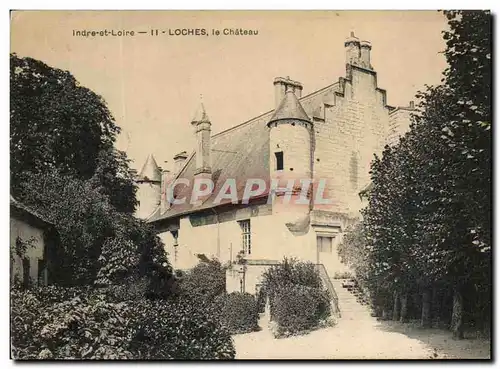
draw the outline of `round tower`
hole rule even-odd
[[[295,94],[293,86],[287,86],[284,97],[274,113],[268,124],[270,131],[270,168],[271,190],[274,186],[273,213],[290,214],[295,220],[298,214],[305,214],[309,213],[312,172],[312,123]]]
[[[161,199],[161,171],[156,162],[153,155],[149,155],[145,163],[136,178],[137,190],[136,196],[139,203],[136,209],[135,216],[142,219],[147,219],[158,209]]]

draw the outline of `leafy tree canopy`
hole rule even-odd
[[[103,186],[103,190],[110,198],[114,206],[120,211],[133,212],[136,205],[135,192],[132,177],[125,154],[116,150],[113,145],[120,130],[104,101],[100,96],[80,84],[69,72],[50,67],[42,62],[31,58],[21,58],[14,54],[10,55],[10,123],[11,181],[14,194],[18,191],[20,183],[27,180],[33,173],[41,173],[57,169],[60,173],[86,179],[96,176]]]

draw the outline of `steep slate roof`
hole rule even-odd
[[[266,124],[272,112],[268,112],[264,115],[246,123],[218,134],[211,137],[212,179],[214,183],[214,189],[211,196],[200,205],[196,207],[190,204],[190,197],[194,181],[194,173],[196,169],[195,153],[191,155],[183,169],[177,178],[187,179],[191,182],[189,187],[180,184],[175,187],[174,196],[179,199],[186,197],[185,203],[173,205],[166,212],[160,215],[157,211],[148,221],[149,222],[195,211],[213,207],[213,201],[228,178],[235,179],[238,197],[241,201],[247,178],[257,178],[269,181],[269,129]],[[231,203],[231,199],[224,199],[220,205]],[[261,196],[267,196],[266,192]]]
[[[150,154],[142,168],[137,177],[137,180],[148,181],[155,181],[160,182],[161,180],[161,175],[160,170],[152,154]]]
[[[288,92],[278,108],[267,112],[250,120],[211,137],[212,180],[214,181],[214,189],[211,196],[198,206],[190,205],[190,199],[196,166],[195,151],[190,156],[176,179],[186,179],[190,181],[190,186],[185,186],[180,184],[175,187],[174,197],[178,199],[186,197],[185,203],[173,205],[161,215],[159,207],[147,221],[153,222],[214,207],[213,202],[227,178],[236,180],[238,199],[241,200],[247,179],[254,178],[263,179],[268,184],[270,180],[269,165],[269,129],[266,125],[272,120],[293,118],[311,122],[302,105],[309,103],[318,96],[341,90],[341,85],[337,82],[313,92],[299,99],[292,93]],[[232,201],[228,199],[222,201],[220,205],[228,204]],[[268,197],[268,190],[261,197]],[[198,113],[193,120],[198,119]]]
[[[287,119],[293,119],[305,121],[309,122],[310,120],[298,99],[292,90],[288,90],[285,95],[283,99],[270,120],[270,122]]]

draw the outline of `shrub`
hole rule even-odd
[[[290,284],[279,289],[274,296],[273,307],[273,316],[278,326],[275,336],[286,336],[294,334],[303,333],[319,326],[321,321],[327,319],[330,314],[330,307],[328,295],[323,291],[316,288],[294,284]]]
[[[216,305],[220,310],[220,318],[223,325],[228,329],[231,334],[245,333],[254,331],[258,329],[258,325],[259,315],[257,302],[254,296],[248,293],[234,292],[226,295],[220,295],[216,300]]]
[[[131,341],[134,351],[140,353],[139,358],[144,359],[227,359],[233,359],[235,355],[233,341],[227,329],[220,324],[218,317],[214,316],[207,311],[188,301],[181,300],[174,302],[167,302],[160,300],[146,302],[143,306],[135,305],[141,315],[147,314],[139,323],[136,337]]]
[[[115,303],[106,301],[105,295],[96,290],[82,290],[51,287],[46,289],[42,288],[36,291],[13,292],[12,307],[12,334],[13,356],[17,359],[34,359],[38,358],[49,359],[133,359],[133,355],[128,349],[128,345],[132,331],[128,323],[133,314],[131,308],[125,303]],[[46,299],[52,294],[53,298]]]
[[[300,262],[294,259],[290,259],[285,258],[281,264],[271,266],[263,275],[263,281],[264,287],[268,292],[289,284],[296,284],[318,288],[322,288],[322,282],[318,271],[316,265],[310,262]]]
[[[289,260],[285,258],[283,262],[268,269],[263,275],[263,288],[270,301],[271,317],[277,325],[275,332],[276,337],[300,333],[318,327],[330,317],[330,296],[323,286],[321,278],[316,266],[309,262],[299,262],[293,259]]]
[[[207,262],[201,262],[183,276],[179,284],[180,293],[184,296],[202,304],[213,302],[216,297],[226,292],[226,277],[225,270],[217,259],[213,259]]]
[[[203,359],[234,359],[235,352],[230,334],[219,322],[218,317],[187,301],[147,300],[141,292],[130,295],[139,297],[133,300],[115,300],[117,290],[111,289],[65,289],[57,287],[29,291],[12,291],[11,333],[13,358],[18,359]],[[54,298],[46,299],[51,294]]]

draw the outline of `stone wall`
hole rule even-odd
[[[389,118],[389,129],[387,139],[387,144],[394,145],[398,143],[400,137],[410,129],[411,115],[413,110],[406,108],[398,108],[390,113]]]
[[[170,231],[163,232],[158,235],[165,244],[171,262],[176,269],[189,269],[198,263],[199,259],[197,255],[202,254],[209,258],[215,257],[223,263],[236,260],[236,256],[243,248],[242,231],[239,221],[250,219],[251,233],[251,254],[246,257],[250,259],[266,259],[281,260],[286,256],[316,262],[316,256],[315,235],[311,227],[299,235],[292,234],[279,216],[272,215],[268,205],[258,205],[258,211],[253,211],[251,206],[246,208],[229,210],[223,213],[200,216],[185,216],[180,219],[177,242],[178,246],[174,247],[175,241]]]
[[[314,180],[324,179],[328,182],[324,196],[332,200],[332,205],[318,205],[314,208],[355,216],[360,208],[358,191],[370,181],[369,172],[370,166],[374,153],[381,153],[386,142],[389,123],[389,109],[386,105],[385,91],[378,88],[375,72],[349,65],[347,79],[341,79],[339,83],[310,97],[304,102],[304,106],[309,115],[314,117],[314,135],[315,141],[313,159]]]

